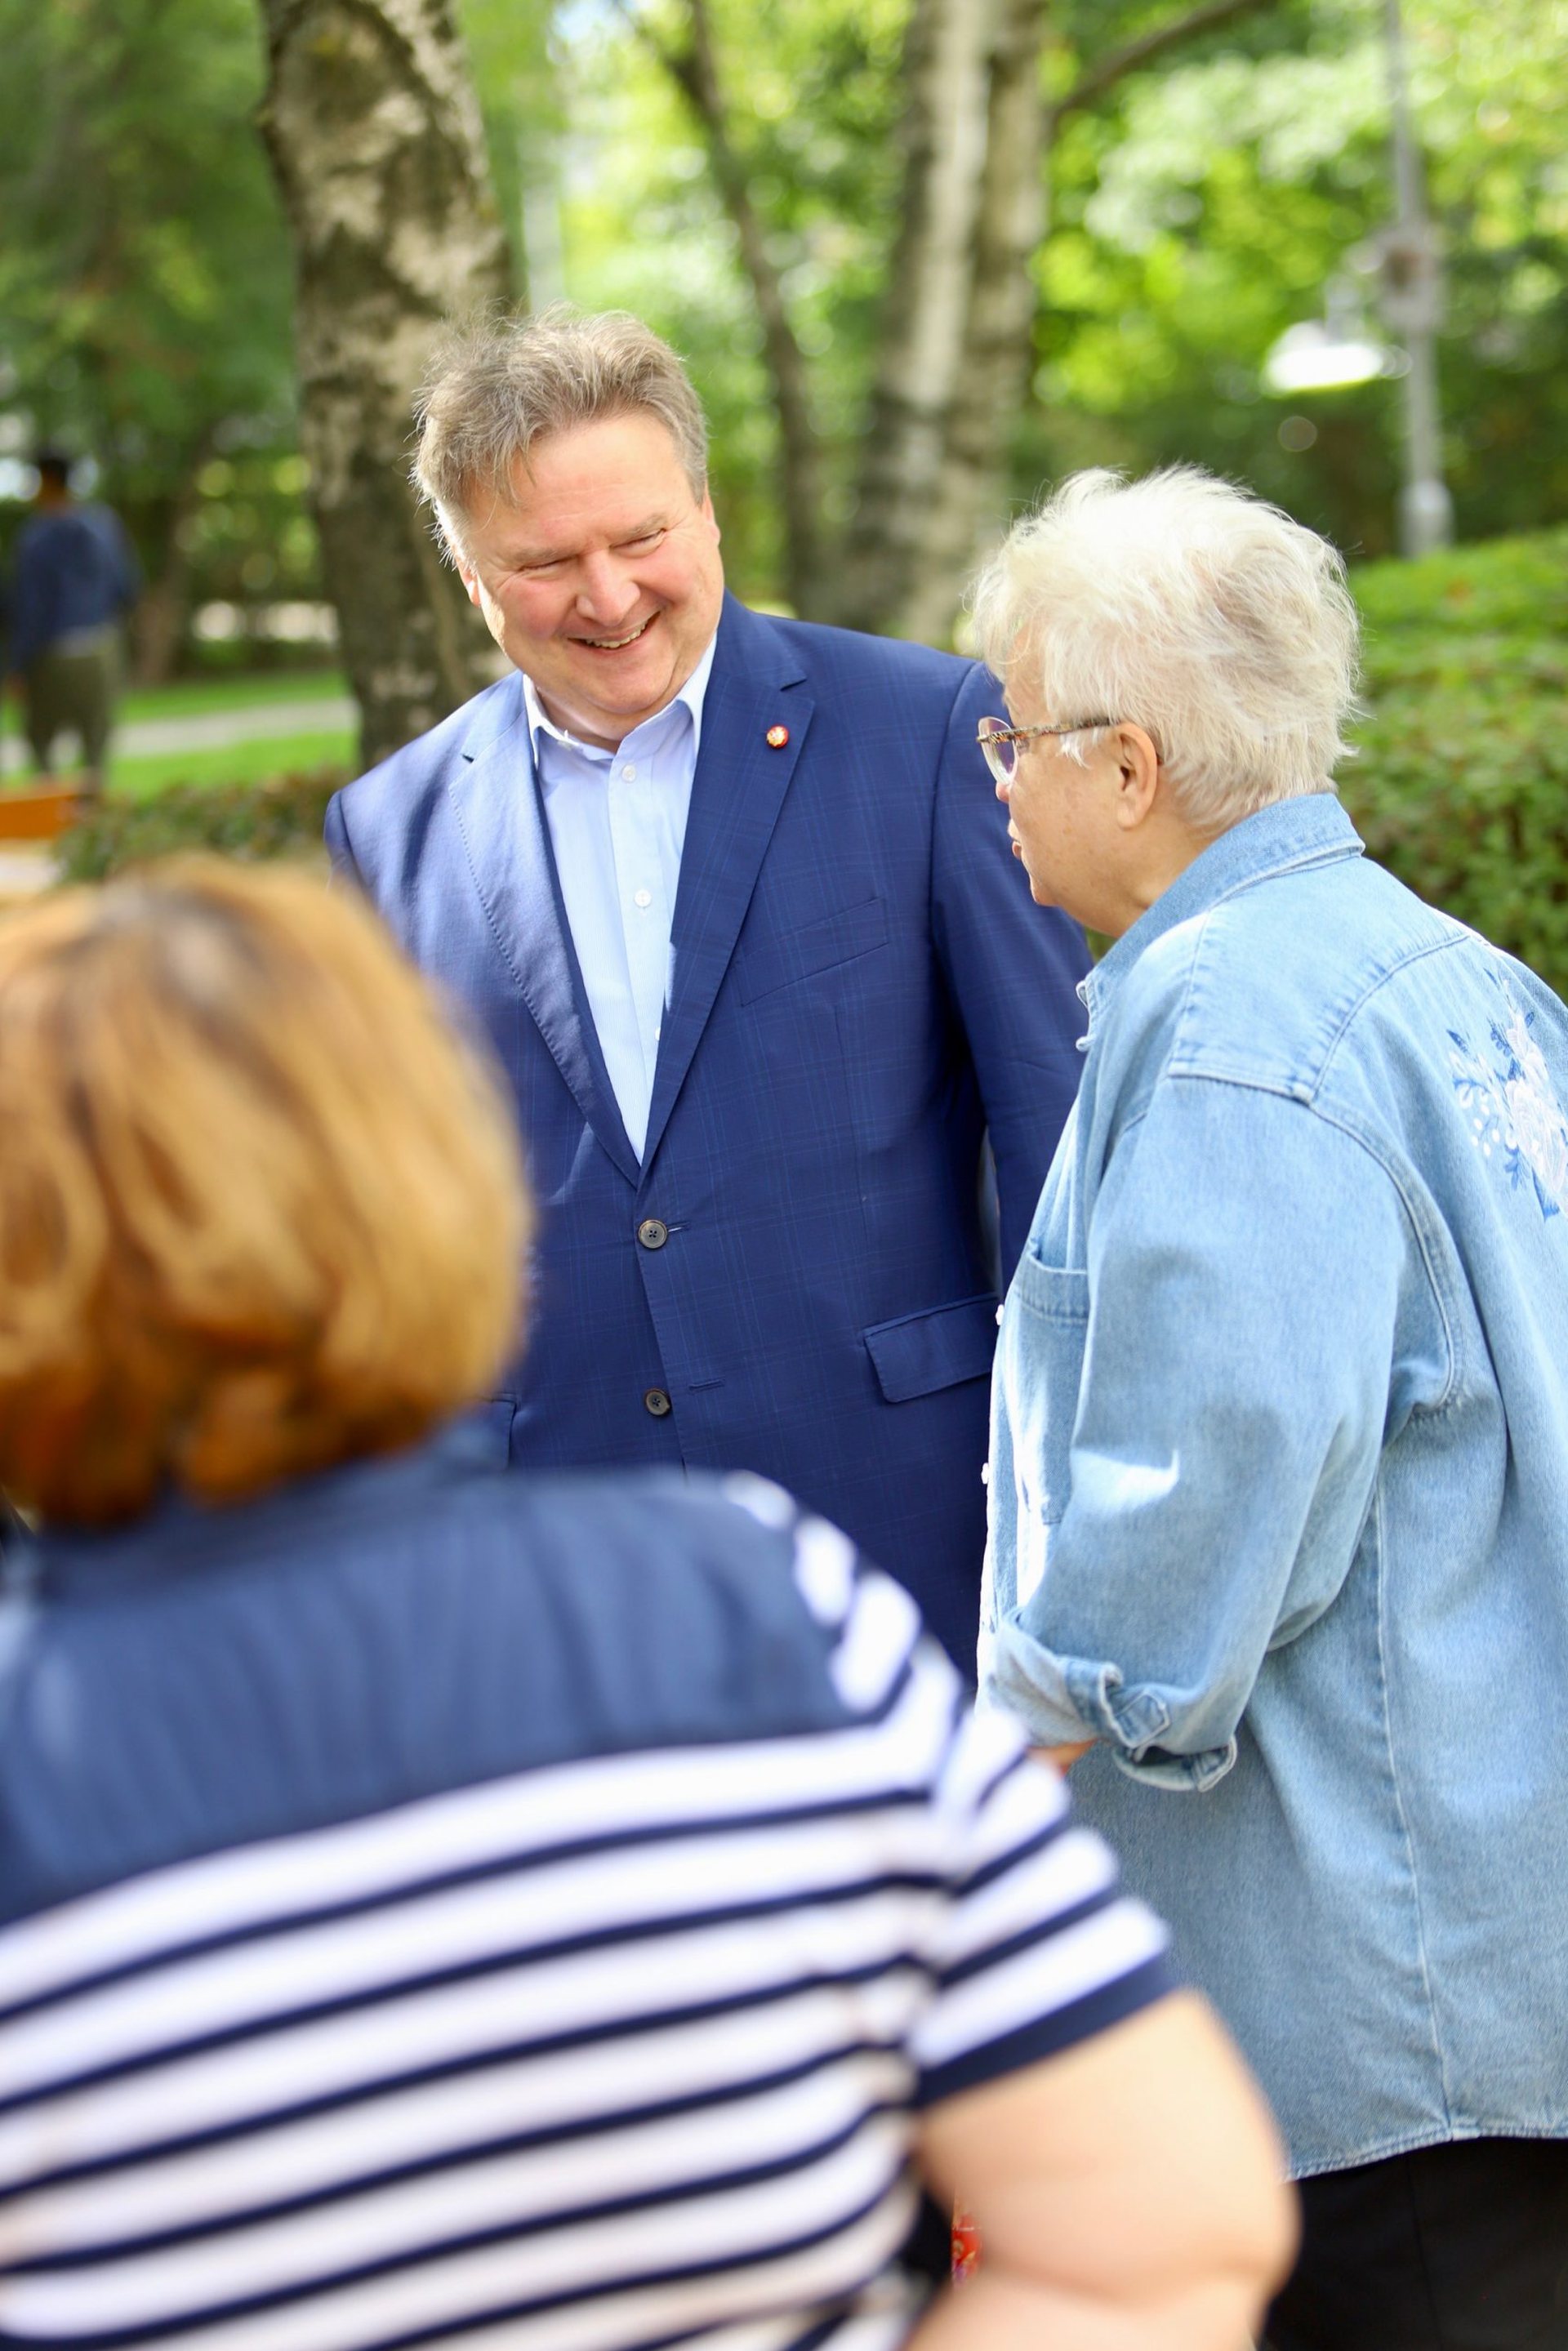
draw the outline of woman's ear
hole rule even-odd
[[[1144,822],[1155,805],[1160,776],[1159,753],[1147,731],[1129,722],[1116,728],[1113,747],[1117,778],[1115,811],[1117,823],[1130,831]]]

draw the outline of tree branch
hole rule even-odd
[[[1092,106],[1125,76],[1151,63],[1171,48],[1274,5],[1274,0],[1206,0],[1206,4],[1171,23],[1157,27],[1088,67],[1076,83],[1047,109],[1051,128],[1066,115]]]
[[[821,492],[817,443],[810,417],[805,359],[789,317],[780,274],[768,249],[766,230],[752,196],[749,172],[733,140],[720,80],[706,0],[685,0],[691,36],[689,45],[677,48],[660,39],[628,0],[614,0],[618,12],[685,96],[706,135],[718,191],[737,233],[741,258],[756,303],[779,420],[781,507],[787,537],[787,592],[797,611],[810,610],[821,581]]]

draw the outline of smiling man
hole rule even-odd
[[[925,649],[753,614],[726,594],[700,404],[676,355],[633,319],[553,312],[462,337],[446,350],[421,403],[416,477],[470,594],[512,666],[507,677],[338,797],[327,823],[335,865],[371,893],[406,947],[472,1008],[510,1078],[543,1213],[534,1270],[533,1347],[489,1407],[496,1458],[523,1466],[655,1465],[762,1470],[839,1521],[915,1593],[932,1626],[971,1670],[984,1531],[983,1459],[997,1296],[981,1189],[987,1131],[997,1167],[1001,1256],[1010,1270],[1077,1082],[1082,937],[1067,917],[1039,918],[1014,870],[975,733],[999,690],[977,664]]]

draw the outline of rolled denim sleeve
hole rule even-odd
[[[1404,1295],[1416,1277],[1404,1205],[1389,1174],[1355,1139],[1301,1100],[1215,1080],[1166,1078],[1117,1144],[1093,1205],[1087,1235],[1087,1273],[1049,1268],[1028,1249],[1009,1300],[1001,1360],[1018,1542],[1018,1592],[990,1643],[989,1689],[1048,1744],[1101,1738],[1131,1775],[1179,1789],[1202,1791],[1234,1763],[1238,1726],[1265,1654],[1304,1631],[1335,1599],[1366,1522],[1384,1441]]]

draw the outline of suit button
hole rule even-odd
[[[652,1387],[644,1392],[643,1400],[647,1412],[655,1418],[668,1416],[673,1408],[668,1392],[659,1387]]]
[[[669,1229],[665,1222],[657,1217],[647,1217],[638,1224],[636,1234],[637,1239],[645,1249],[655,1250],[664,1247],[668,1238]]]

